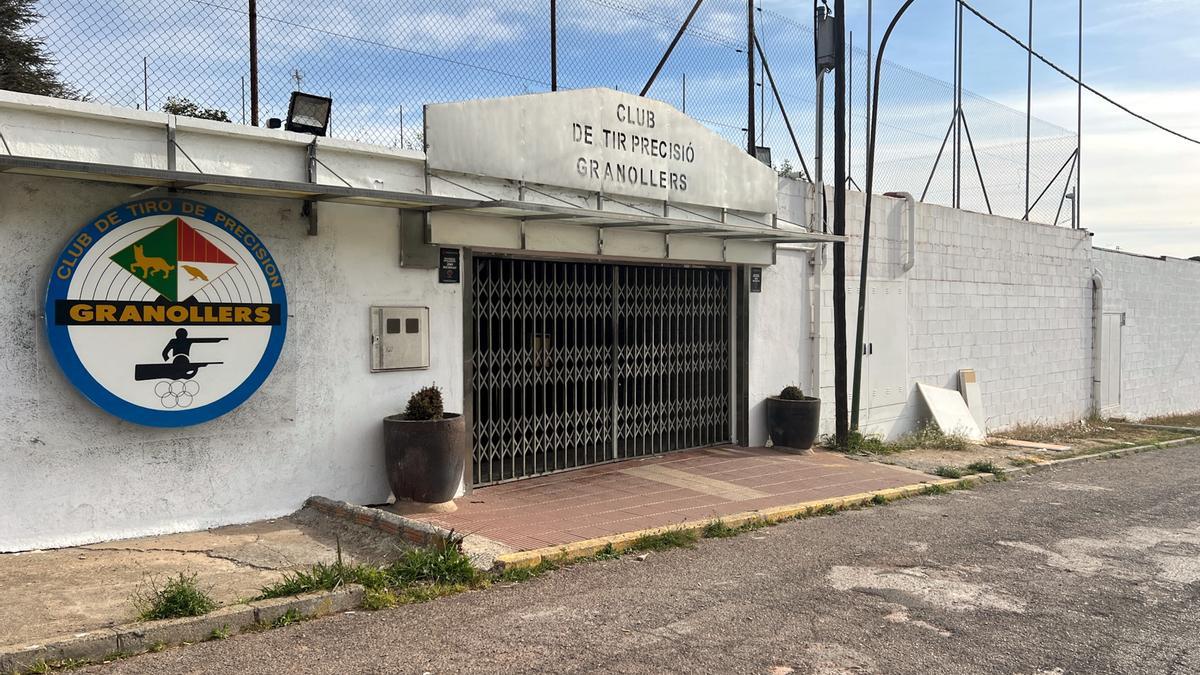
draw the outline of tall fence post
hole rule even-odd
[[[1031,120],[1032,86],[1033,30],[1034,18],[1033,20],[1034,0],[1029,0],[1028,7],[1028,33],[1027,66],[1027,90],[1025,156],[1025,215],[1024,219],[1028,221],[1030,208],[1030,167],[1031,145]]]
[[[1075,215],[1073,219],[1073,228],[1081,227],[1082,206],[1080,198],[1081,192],[1081,181],[1082,165],[1081,146],[1082,124],[1082,90],[1083,74],[1082,70],[1083,42],[1083,13],[1082,0],[1078,0],[1078,35],[1077,58],[1077,145],[1076,153],[1075,194],[1072,205],[1075,210]]]
[[[550,0],[550,59],[551,81],[551,91],[558,91],[557,70],[557,0]]]
[[[834,242],[833,281],[835,388],[835,437],[837,447],[843,449],[848,447],[850,426],[847,393],[846,314],[846,244],[842,241]],[[845,143],[846,122],[845,21],[845,0],[836,0],[834,10],[835,42],[835,134],[834,163],[835,167],[834,204],[834,235],[846,235],[846,166]],[[872,196],[868,193],[863,196],[869,202]]]
[[[756,156],[756,143],[754,131],[755,123],[755,111],[754,107],[756,78],[754,68],[755,63],[754,56],[754,41],[755,37],[754,16],[754,0],[747,0],[747,31],[746,42],[747,64],[747,125],[746,129],[747,137],[747,152],[752,156]]]
[[[250,89],[251,126],[259,126],[259,89],[257,21],[256,0],[248,0],[249,30]]]

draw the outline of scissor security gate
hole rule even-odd
[[[474,453],[473,484],[483,485],[616,460],[730,441],[730,270],[725,268],[675,267],[476,256],[472,259],[470,340],[471,408]]]

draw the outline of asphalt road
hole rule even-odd
[[[131,659],[105,667],[115,673],[431,673],[588,672],[650,673],[1200,673],[1200,445],[1074,465],[950,495],[914,498],[883,507],[790,523],[732,539],[703,541],[697,548],[576,566],[529,582],[376,613],[359,612]]]

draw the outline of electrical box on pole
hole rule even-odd
[[[827,6],[817,6],[815,14],[815,29],[814,34],[815,62],[818,73],[832,72],[837,62],[837,41],[835,20]]]

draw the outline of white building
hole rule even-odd
[[[764,444],[763,400],[793,383],[824,399],[825,426],[833,417],[831,236],[814,231],[813,187],[783,178],[665,104],[602,89],[431,106],[426,112],[428,155],[312,136],[0,92],[0,248],[7,262],[0,277],[3,306],[0,460],[6,484],[0,551],[50,547],[243,522],[292,512],[311,494],[368,504],[387,501],[381,418],[399,412],[413,390],[436,383],[452,410],[465,412],[473,448],[463,489],[589,464],[714,443]],[[868,298],[863,416],[865,430],[895,435],[924,419],[914,383],[954,387],[959,368],[978,372],[989,428],[1081,418],[1096,409],[1135,416],[1200,409],[1200,366],[1193,346],[1200,264],[1093,250],[1087,233],[875,196]],[[178,258],[155,255],[149,233],[100,251],[79,234],[107,235],[106,214],[167,202],[209,211],[176,230]],[[157,353],[174,328],[142,325],[155,288],[170,274],[183,312],[196,303],[210,315],[189,314],[190,339]],[[208,367],[186,391],[131,374],[131,358],[176,363],[198,335],[219,335],[228,342],[198,345],[190,364]],[[165,426],[186,406],[201,419],[207,397],[223,396],[231,410],[199,424]],[[240,263],[260,273],[261,293],[211,281]],[[848,269],[856,270],[863,195],[850,193]],[[236,325],[241,307],[277,307],[276,328]],[[131,304],[141,324],[109,325],[78,294],[114,305],[118,324]],[[65,335],[79,359],[60,366]],[[282,342],[274,368],[264,364],[277,335]],[[134,411],[117,416],[105,390]],[[270,269],[277,270],[287,297],[275,296]],[[140,242],[136,258],[123,259],[128,242]],[[152,232],[173,216],[153,212]],[[86,265],[100,276],[79,282]]]

